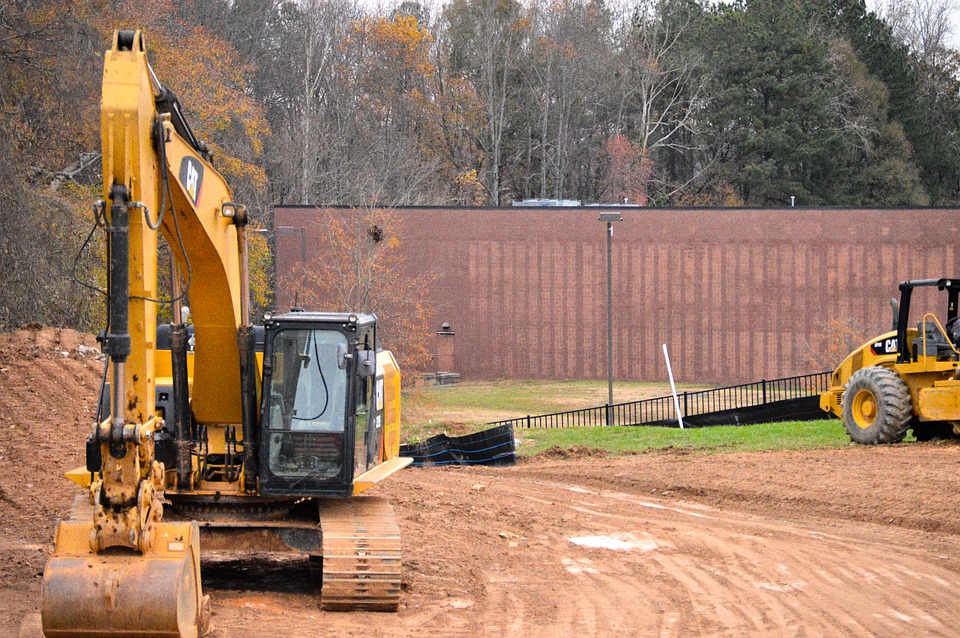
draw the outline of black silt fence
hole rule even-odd
[[[402,445],[400,449],[400,455],[414,458],[413,466],[482,465],[507,466],[516,465],[516,449],[513,425],[506,424],[465,436],[451,437],[444,434],[437,435],[419,443]]]

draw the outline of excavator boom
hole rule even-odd
[[[199,534],[196,522],[162,523],[164,468],[156,459],[154,435],[163,425],[155,406],[155,365],[158,229],[163,223],[166,234],[179,219],[164,218],[163,190],[169,183],[165,150],[168,143],[178,139],[168,118],[157,112],[155,100],[161,90],[148,64],[140,32],[116,32],[111,50],[105,54],[101,116],[105,212],[108,224],[109,278],[109,326],[103,342],[111,373],[110,417],[95,426],[90,440],[100,467],[91,469],[89,499],[75,507],[71,519],[57,522],[54,554],[45,568],[42,586],[41,624],[46,637],[136,636],[193,638],[201,634],[204,615],[199,566]],[[224,357],[234,366],[209,365],[217,373],[239,379],[237,358]],[[178,236],[190,244],[189,216],[184,216],[185,231]],[[240,405],[239,401],[223,401],[223,405]]]

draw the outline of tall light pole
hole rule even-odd
[[[606,414],[606,422],[608,426],[612,425],[613,387],[613,323],[612,300],[612,250],[613,222],[622,222],[622,216],[617,212],[601,212],[598,221],[606,223],[607,231],[607,311],[607,329],[608,333],[607,354],[608,400]]]

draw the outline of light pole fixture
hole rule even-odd
[[[608,333],[607,350],[608,400],[606,414],[606,422],[608,426],[613,424],[612,414],[613,398],[613,324],[612,301],[612,249],[613,223],[623,221],[620,212],[601,212],[598,221],[606,223],[607,229],[607,320],[607,329]]]

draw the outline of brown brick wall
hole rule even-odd
[[[810,372],[802,356],[808,344],[816,344],[827,320],[852,318],[882,333],[890,324],[889,298],[896,295],[899,280],[960,275],[954,249],[960,235],[960,211],[953,209],[889,210],[781,209],[624,209],[613,238],[614,374],[622,380],[663,380],[667,377],[660,344],[667,343],[676,377],[682,381],[740,382]],[[436,310],[436,330],[446,321],[456,333],[456,369],[466,378],[606,379],[606,236],[596,208],[399,209],[401,244],[410,267],[437,273],[430,300]],[[315,243],[316,215],[312,208],[277,207],[275,226],[303,228],[307,258]],[[302,256],[301,232],[288,231],[277,238],[279,281]],[[280,305],[290,303],[281,291]],[[913,306],[923,308],[923,296]]]

